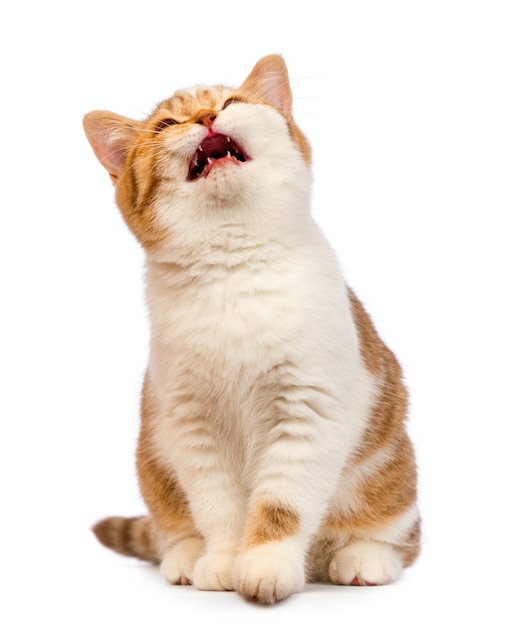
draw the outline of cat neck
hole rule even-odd
[[[170,246],[146,256],[146,279],[168,287],[183,287],[193,283],[207,284],[217,279],[222,280],[242,272],[244,276],[258,274],[267,269],[274,271],[290,263],[297,263],[300,258],[319,257],[323,250],[327,250],[327,243],[309,213],[302,222],[298,221],[296,227],[277,231],[259,228],[252,230],[245,224],[237,222],[224,223],[218,228],[211,230],[205,240],[192,239],[191,244],[184,240],[178,241],[176,237],[170,238]]]

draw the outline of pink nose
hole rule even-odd
[[[211,112],[205,112],[201,114],[200,114],[198,118],[197,119],[197,123],[203,125],[208,128],[210,128],[216,118],[215,114]]]

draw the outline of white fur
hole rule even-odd
[[[236,555],[235,551],[223,550],[221,551],[208,551],[205,555],[200,558],[195,567],[193,577],[195,586],[199,589],[204,590],[215,590],[220,591],[233,590],[234,586],[232,580],[232,568]]]
[[[329,568],[330,579],[335,583],[349,585],[356,579],[359,585],[383,585],[392,582],[398,578],[403,570],[400,556],[390,545],[368,541],[362,541],[353,543],[336,551]]]
[[[161,567],[163,574],[169,583],[176,584],[192,584],[194,565],[203,552],[204,548],[204,544],[202,539],[197,537],[188,537],[181,540],[168,550],[162,562]]]
[[[206,553],[196,564],[193,578],[196,586],[206,589],[227,589],[234,585],[248,595],[260,594],[266,603],[298,590],[303,586],[303,555],[319,525],[338,482],[339,473],[362,435],[375,395],[375,385],[363,366],[345,287],[334,254],[309,215],[309,170],[289,135],[285,119],[271,107],[242,104],[225,108],[216,121],[213,130],[234,137],[252,159],[239,166],[232,164],[212,171],[206,179],[163,184],[157,201],[159,216],[169,233],[166,246],[147,258],[147,295],[151,317],[152,339],[149,372],[161,408],[153,439],[159,461],[175,472],[188,498],[197,528],[205,539]],[[235,565],[232,584],[232,564],[241,544],[247,511],[262,502],[284,503],[300,515],[300,531],[288,542],[254,548],[240,555]],[[191,155],[207,131],[197,124],[185,137],[170,145],[170,176]],[[170,581],[181,573],[171,554],[163,567]]]
[[[288,539],[286,540],[260,545],[245,551],[236,559],[233,570],[233,577],[235,588],[238,592],[247,597],[254,598],[265,604],[271,604],[303,589],[305,582],[303,563],[304,555],[296,541]]]

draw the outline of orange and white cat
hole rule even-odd
[[[177,92],[141,123],[103,110],[87,114],[83,125],[94,152],[115,183],[117,203],[126,222],[146,252],[146,289],[151,328],[150,356],[143,388],[141,425],[137,457],[139,484],[149,512],[144,518],[107,518],[93,528],[100,541],[117,552],[159,562],[167,581],[208,590],[232,590],[263,603],[273,603],[301,590],[307,580],[349,585],[380,585],[394,581],[419,553],[420,523],[416,499],[416,468],[413,450],[405,429],[407,398],[398,361],[377,335],[367,313],[343,280],[335,255],[310,215],[311,157],[309,144],[292,118],[292,96],[283,58],[273,55],[260,60],[240,88],[199,87]]]

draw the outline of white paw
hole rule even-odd
[[[335,584],[350,585],[382,585],[390,583],[399,578],[403,569],[400,556],[391,545],[365,541],[350,544],[335,553],[329,567],[329,574],[331,579]]]
[[[234,590],[231,573],[232,567],[235,557],[235,552],[222,551],[220,552],[211,552],[205,555],[198,560],[195,566],[193,576],[193,582],[196,587],[201,590],[219,591]]]
[[[305,583],[304,562],[304,557],[302,553],[284,542],[270,542],[265,544],[249,549],[238,556],[235,562],[233,576],[235,587],[238,593],[249,599],[255,600],[263,604],[271,604],[303,589]]]
[[[186,585],[192,583],[194,566],[203,551],[203,539],[196,537],[188,537],[175,544],[167,553],[163,559],[161,566],[162,573],[170,584],[179,584]]]

